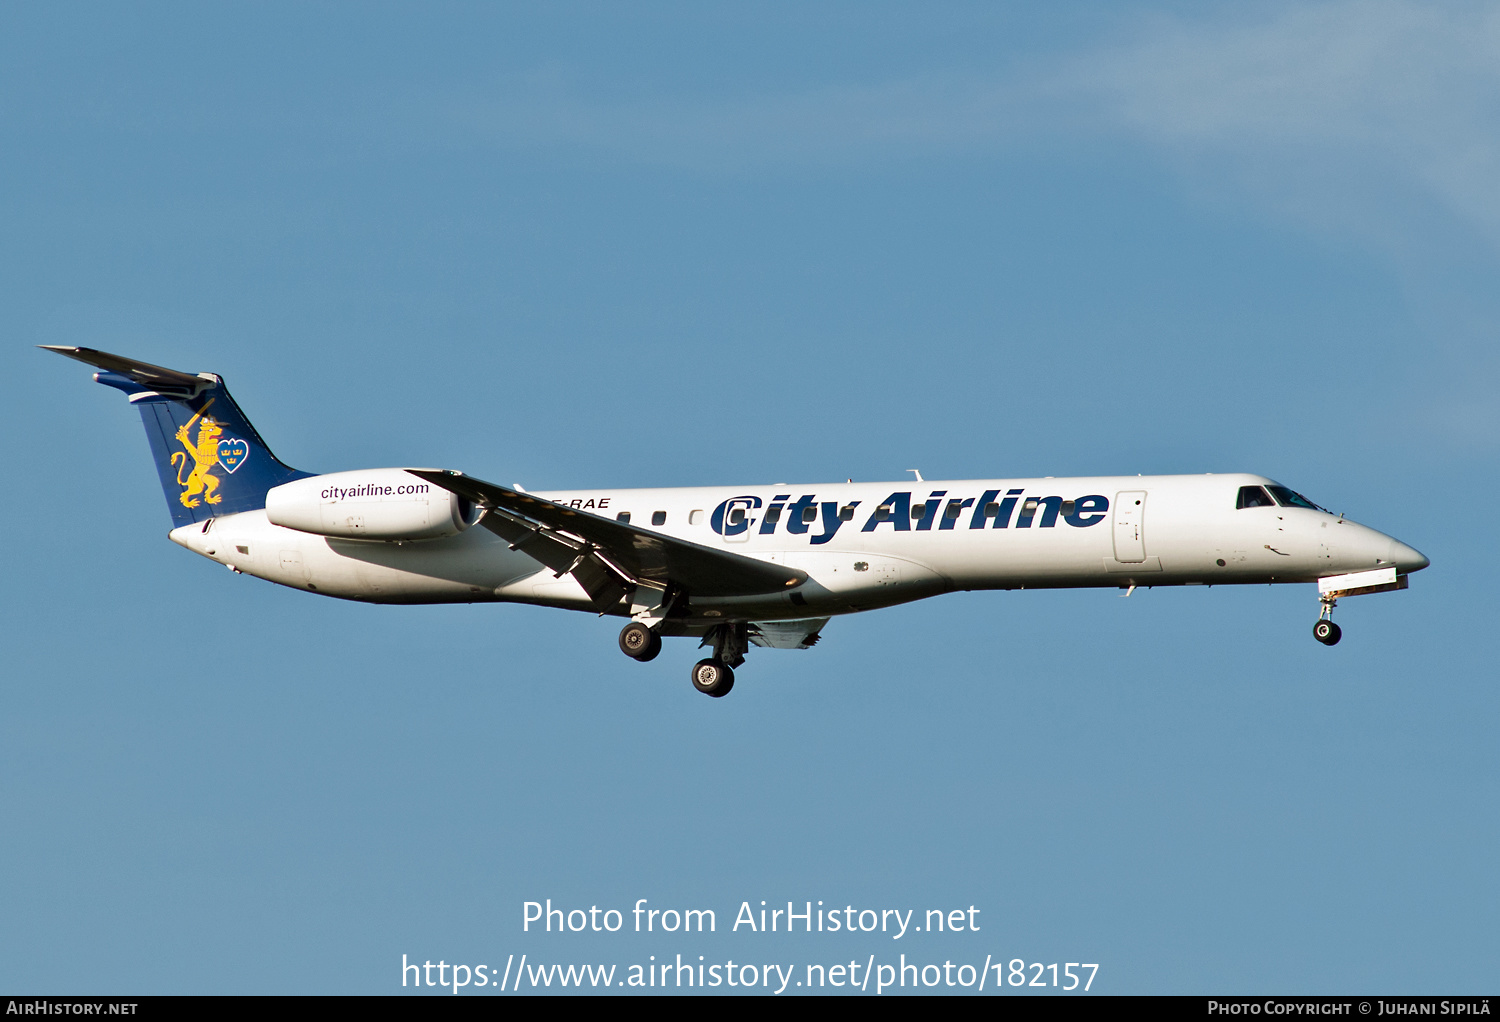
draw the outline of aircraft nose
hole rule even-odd
[[[1399,573],[1403,574],[1417,571],[1429,566],[1430,560],[1412,547],[1391,538],[1388,559],[1395,564]]]

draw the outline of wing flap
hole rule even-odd
[[[806,649],[817,643],[822,629],[830,619],[825,618],[772,622],[754,622],[749,625],[749,640],[757,646],[782,649]]]
[[[618,604],[626,595],[630,579],[588,546],[544,531],[501,510],[491,508],[481,519],[481,524],[510,543],[512,549],[519,550],[553,571],[557,577],[571,573],[590,597],[596,607],[602,614]]]

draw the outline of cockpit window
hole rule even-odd
[[[1298,507],[1321,511],[1325,510],[1301,495],[1283,486],[1273,485],[1267,487],[1283,507]]]
[[[1237,509],[1242,509],[1260,507],[1271,507],[1276,506],[1271,498],[1261,486],[1242,486],[1238,492]]]

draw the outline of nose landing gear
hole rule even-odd
[[[1322,595],[1319,600],[1322,605],[1319,620],[1314,624],[1313,632],[1315,639],[1324,645],[1333,646],[1341,640],[1341,628],[1332,621],[1332,612],[1337,600],[1329,595]]]

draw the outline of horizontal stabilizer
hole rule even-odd
[[[163,394],[194,396],[204,388],[213,385],[214,379],[189,374],[85,347],[38,345],[42,348],[125,377],[138,384]]]

